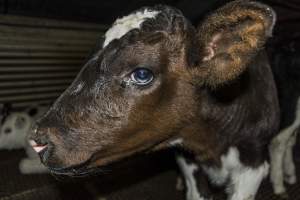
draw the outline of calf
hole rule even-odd
[[[32,138],[36,143],[33,147],[39,152],[42,162],[54,173],[75,176],[91,173],[99,167],[132,155],[176,146],[191,154],[192,164],[182,157],[177,158],[187,180],[188,191],[187,200],[202,200],[205,194],[199,194],[194,174],[198,170],[203,169],[209,176],[212,182],[221,185],[227,185],[228,199],[235,200],[253,200],[261,180],[268,174],[268,164],[266,158],[268,151],[267,146],[273,134],[277,131],[278,117],[278,108],[277,97],[272,74],[262,47],[271,34],[275,21],[275,15],[271,8],[263,4],[249,1],[234,1],[224,6],[207,17],[196,29],[177,9],[166,6],[146,7],[116,21],[106,33],[102,48],[88,61],[69,88],[61,95],[43,118],[39,121]]]
[[[27,154],[27,158],[22,159],[19,165],[20,172],[25,174],[32,173],[43,173],[49,171],[41,163],[39,158],[36,152],[32,148],[31,144],[28,144],[27,137],[29,133],[32,129],[31,128],[37,118],[37,117],[41,117],[48,107],[40,106],[36,106],[34,105],[24,112],[11,112],[6,116],[4,120],[0,126],[0,150],[5,149],[10,149],[8,150],[15,149],[24,148]]]
[[[27,113],[21,112],[14,112],[9,114],[3,123],[0,128],[0,149],[9,149],[9,150],[13,149],[17,149],[25,147],[27,142],[26,137],[27,134],[30,129],[33,122],[33,120]]]

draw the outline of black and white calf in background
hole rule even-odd
[[[271,146],[270,144],[271,171],[270,175],[274,190],[275,193],[287,198],[286,189],[283,182],[290,184],[295,184],[297,180],[295,164],[293,158],[293,148],[296,142],[297,133],[300,126],[300,43],[292,42],[288,45],[281,45],[280,48],[273,47],[272,60],[272,67],[278,91],[281,114],[280,132],[272,141]]]
[[[2,109],[5,114],[2,121],[0,125],[0,150],[26,149],[27,158],[22,159],[19,165],[20,172],[25,174],[32,173],[43,173],[48,171],[41,163],[37,154],[29,143],[27,137],[31,130],[32,132],[32,125],[35,123],[36,119],[40,118],[50,107],[33,105],[23,111],[11,111],[10,106],[4,105],[3,109]]]
[[[229,200],[253,200],[261,182],[268,173],[269,167],[267,160],[269,143],[278,130],[279,118],[279,109],[274,79],[264,49],[265,42],[271,36],[275,20],[275,13],[269,6],[253,1],[233,1],[207,16],[196,29],[179,10],[168,6],[159,6],[142,8],[125,17],[118,19],[105,35],[104,44],[86,64],[71,85],[57,100],[44,117],[37,122],[37,126],[31,137],[34,147],[38,150],[42,161],[52,173],[73,176],[81,176],[95,172],[105,165],[141,153],[177,146],[184,152],[189,152],[192,164],[183,157],[177,158],[186,180],[187,190],[187,200],[200,200],[213,198],[198,190],[199,178],[194,176],[200,170],[207,174],[213,184],[226,186]]]

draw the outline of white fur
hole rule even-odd
[[[221,159],[222,164],[222,168],[212,167],[203,166],[204,171],[207,173],[212,183],[219,186],[224,185],[227,181],[229,177],[230,173],[235,167],[240,165],[239,156],[239,154],[236,148],[230,148],[227,154],[222,156]]]
[[[293,159],[292,151],[294,146],[296,142],[296,138],[297,130],[300,125],[300,99],[298,99],[296,113],[296,117],[292,125],[280,131],[280,132],[277,136],[273,138],[269,148],[270,152],[271,164],[271,171],[270,176],[274,191],[275,194],[282,194],[286,192],[286,189],[284,185],[284,180],[290,184],[296,184],[296,179],[295,165]]]
[[[228,200],[254,200],[256,194],[261,182],[268,174],[269,168],[269,164],[266,162],[260,166],[256,168],[251,168],[244,165],[240,162],[240,157],[238,149],[234,147],[231,147],[226,154],[221,157],[221,168],[205,166],[203,166],[203,170],[207,173],[212,183],[218,185],[227,185]],[[204,200],[198,190],[194,173],[198,170],[198,166],[194,163],[188,164],[182,156],[177,156],[177,162],[184,176],[187,188],[187,200]]]
[[[232,184],[229,189],[229,190],[233,190],[228,192],[232,194],[232,196],[228,198],[230,198],[230,200],[254,200],[259,187],[261,182],[268,174],[269,169],[269,165],[266,161],[264,164],[255,169],[249,168],[242,166],[238,169],[237,170],[233,170],[231,176],[231,184]]]
[[[296,173],[296,169],[295,164],[293,160],[293,147],[295,146],[296,142],[296,135],[297,137],[296,131],[289,140],[287,145],[287,149],[286,149],[284,158],[283,162],[284,176],[285,183],[286,182],[289,184],[295,184],[297,181]]]
[[[27,131],[30,130],[33,121],[31,117],[28,114],[20,112],[16,112],[9,115],[1,127],[0,132],[0,149],[17,149],[22,148],[26,145],[26,141]],[[5,133],[7,129],[12,130],[8,133]]]
[[[27,158],[22,159],[19,164],[19,169],[22,174],[30,174],[43,173],[47,173],[48,171],[48,169],[42,164],[38,155],[30,146],[31,145],[27,145],[26,149]]]
[[[183,143],[183,139],[179,138],[180,139],[176,139],[169,142],[170,146],[175,146],[184,144]]]
[[[183,156],[177,155],[176,158],[176,160],[182,172],[185,179],[186,187],[187,187],[186,200],[206,200],[202,197],[201,197],[197,187],[197,183],[195,177],[194,178],[194,174],[198,169],[198,165],[197,165],[194,163],[188,164],[184,158]]]
[[[140,28],[140,25],[147,19],[151,18],[155,18],[159,11],[150,11],[146,9],[145,10],[134,13],[124,17],[116,20],[113,25],[105,34],[105,40],[103,44],[103,48],[109,44],[112,40],[121,38],[124,35],[128,32],[133,29]]]
[[[227,184],[227,192],[229,195],[228,199],[233,200],[254,200],[257,191],[260,184],[263,179],[267,176],[269,167],[268,163],[265,163],[257,168],[251,168],[244,166],[240,161],[238,148],[232,147],[228,150],[227,154],[221,157],[222,168],[210,167],[206,167],[208,166],[203,167],[204,170],[208,175],[211,180],[211,182],[217,185],[222,185]]]
[[[49,108],[45,107],[36,107],[37,113],[33,116],[29,116],[28,112],[32,107],[23,112],[14,112],[9,114],[9,115],[1,126],[0,131],[0,149],[16,149],[25,148],[28,158],[22,159],[19,166],[21,173],[40,173],[48,171],[41,163],[37,155],[29,144],[27,140],[27,136],[31,129],[32,125],[36,119],[42,116],[44,112]],[[12,130],[8,133],[5,133],[6,128]]]

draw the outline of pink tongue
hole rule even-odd
[[[38,153],[47,147],[47,145],[38,145],[34,140],[30,140],[29,142],[33,149]]]
[[[38,153],[47,147],[45,146],[36,146],[38,147],[33,147],[34,150]]]

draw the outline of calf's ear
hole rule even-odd
[[[265,43],[268,37],[270,37],[275,23],[276,16],[274,11],[269,7],[261,3],[250,1],[241,0],[231,2],[222,7],[207,17],[199,26],[197,30],[196,37],[199,43],[199,57],[197,66],[190,68],[193,74],[202,79],[206,85],[214,87],[235,79],[245,70],[250,61],[261,49]]]

